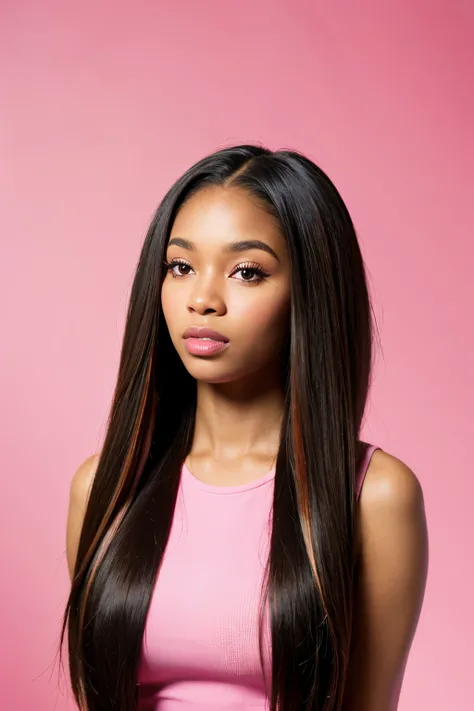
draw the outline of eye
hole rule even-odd
[[[270,275],[259,265],[255,263],[247,263],[236,266],[229,276],[229,277],[233,277],[240,272],[240,278],[237,280],[253,284],[261,282]]]
[[[173,278],[180,278],[188,276],[191,271],[193,271],[191,265],[183,259],[173,259],[170,263],[164,262],[164,266],[168,273],[169,271]]]

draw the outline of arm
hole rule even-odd
[[[385,452],[378,450],[372,456],[360,498],[358,522],[360,549],[358,581],[356,585],[354,607],[352,645],[343,707],[344,711],[396,711],[408,656],[416,629],[424,596],[428,566],[428,539],[422,489],[414,473],[401,461]]]
[[[66,553],[69,575],[72,581],[80,536],[88,499],[93,479],[98,462],[99,455],[93,455],[83,462],[76,471],[71,481],[66,533]]]

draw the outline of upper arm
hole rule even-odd
[[[346,711],[396,711],[407,659],[418,622],[424,595],[428,565],[428,539],[422,489],[415,474],[401,461],[385,452],[378,450],[373,455],[362,490],[359,507],[360,555],[354,605],[352,643],[344,705]]]
[[[73,576],[77,552],[84,516],[93,479],[97,466],[99,455],[96,454],[90,457],[82,463],[74,474],[71,481],[70,490],[66,532],[66,554],[69,574],[72,581]]]

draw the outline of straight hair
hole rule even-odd
[[[349,661],[356,562],[356,476],[363,449],[359,436],[369,388],[372,359],[372,321],[365,269],[353,222],[339,193],[327,175],[305,155],[291,150],[271,151],[259,145],[239,145],[219,150],[195,163],[170,188],[154,214],[140,254],[131,291],[117,379],[105,435],[82,526],[71,589],[62,623],[60,650],[67,627],[70,677],[74,696],[81,711],[136,711],[138,707],[138,671],[148,609],[171,529],[183,462],[191,448],[195,423],[196,382],[185,369],[172,344],[161,309],[161,287],[165,273],[164,259],[171,228],[179,210],[196,192],[208,186],[243,189],[277,220],[287,244],[291,268],[291,312],[287,346],[282,354],[285,407],[276,466],[270,549],[262,598],[270,607],[272,668],[268,690],[271,711],[340,711]]]

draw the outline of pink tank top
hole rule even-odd
[[[169,540],[148,612],[138,676],[140,711],[210,711],[224,708],[228,711],[268,709],[268,698],[260,662],[258,636],[259,604],[270,540],[274,469],[256,481],[231,487],[209,485],[199,481],[183,464],[176,508]],[[359,495],[368,465],[376,446],[367,444],[358,472],[357,495]],[[270,625],[267,611],[264,634],[264,656],[265,676],[271,669]]]

